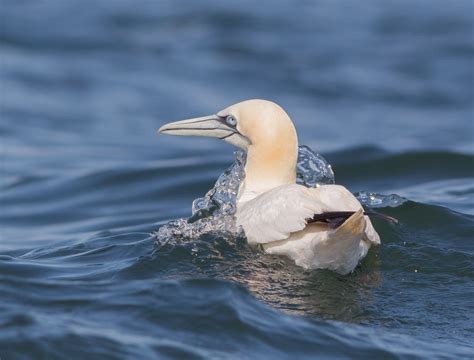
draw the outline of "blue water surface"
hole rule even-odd
[[[190,358],[195,359],[397,358],[452,359],[474,358],[474,6],[471,0],[261,1],[218,1],[0,0],[0,359],[41,359]],[[170,220],[189,217],[192,200],[203,195],[233,160],[232,147],[211,139],[156,136],[156,129],[168,121],[209,114],[248,97],[270,99],[284,106],[296,124],[300,141],[330,160],[338,182],[353,191],[395,193],[410,200],[401,206],[378,209],[401,220],[397,227],[377,220],[373,223],[382,237],[382,246],[372,249],[354,273],[344,277],[328,271],[305,271],[283,258],[266,255],[248,248],[245,239],[210,233],[188,241],[171,241],[156,247],[154,233]]]

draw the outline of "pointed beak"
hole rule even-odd
[[[224,119],[216,115],[208,116],[184,120],[169,123],[162,126],[157,132],[170,135],[185,136],[198,136],[213,137],[223,139],[237,132],[235,129],[226,125]]]

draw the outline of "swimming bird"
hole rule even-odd
[[[245,177],[240,185],[237,201],[236,222],[243,229],[249,245],[261,247],[266,253],[286,256],[305,269],[326,268],[345,275],[352,272],[371,246],[380,244],[380,238],[358,200],[345,187],[338,185],[324,185],[314,188],[309,188],[296,183],[296,170],[298,151],[298,141],[296,129],[288,114],[278,104],[265,100],[253,99],[237,103],[212,115],[168,123],[160,128],[159,132],[164,134],[186,136],[202,136],[218,138],[246,151]]]

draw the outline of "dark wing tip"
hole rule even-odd
[[[307,224],[311,223],[320,222],[327,223],[331,225],[331,227],[337,227],[341,225],[350,217],[356,212],[353,211],[337,211],[333,212],[327,212],[316,214],[311,218],[307,219]],[[398,224],[400,222],[396,218],[383,214],[378,213],[373,211],[365,211],[364,215],[377,217],[394,224]]]

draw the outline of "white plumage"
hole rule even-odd
[[[238,225],[242,226],[250,245],[260,245],[267,253],[287,256],[298,265],[307,269],[326,268],[345,274],[354,270],[358,263],[367,253],[371,245],[380,243],[380,239],[369,218],[364,215],[361,204],[346,188],[336,185],[324,185],[317,188],[308,188],[296,184],[296,169],[298,141],[293,123],[284,110],[276,104],[265,100],[249,100],[231,106],[214,115],[170,123],[160,128],[160,132],[175,135],[187,135],[216,137],[241,148],[248,153],[245,168],[245,178],[239,189],[236,218]],[[308,222],[315,214],[346,211],[355,212],[342,225],[334,227],[326,223]]]
[[[363,258],[372,244],[380,244],[380,238],[375,231],[369,218],[362,213],[362,207],[356,198],[344,187],[337,185],[325,185],[312,189],[296,184],[290,184],[275,188],[239,205],[237,215],[237,224],[244,228],[249,244],[254,245],[262,244],[266,252],[270,254],[285,255],[294,260],[296,264],[307,269],[326,268],[345,274],[353,270],[361,258]],[[336,229],[331,228],[328,224],[320,223],[307,224],[307,220],[315,214],[341,210],[357,212]]]

